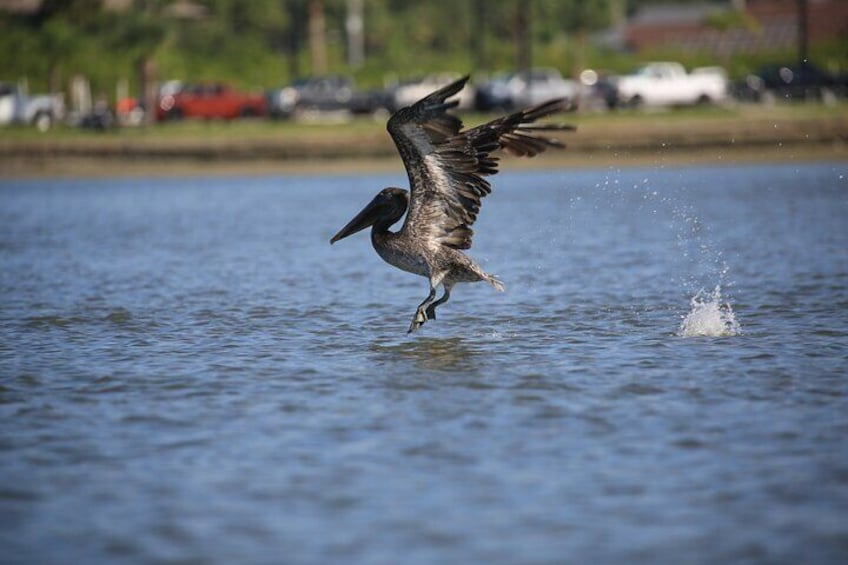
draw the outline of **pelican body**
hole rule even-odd
[[[534,124],[538,119],[569,108],[567,100],[554,100],[463,131],[461,120],[447,112],[459,103],[447,99],[460,92],[469,78],[465,77],[434,92],[413,105],[399,110],[389,119],[387,128],[397,147],[406,169],[411,191],[395,187],[385,188],[330,240],[331,244],[371,226],[372,246],[386,262],[402,270],[428,278],[429,294],[416,310],[407,333],[414,332],[427,321],[436,319],[436,308],[448,301],[455,284],[485,281],[501,292],[504,286],[497,277],[486,272],[462,251],[471,247],[473,234],[471,227],[475,221],[483,198],[491,192],[491,185],[484,177],[497,173],[498,158],[490,154],[500,149],[517,156],[533,157],[550,147],[565,147],[561,142],[539,134],[546,131],[571,130],[572,126],[553,124]],[[405,214],[406,218],[399,231],[389,231]],[[444,289],[442,296],[436,300],[438,286]]]

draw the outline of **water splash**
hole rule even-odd
[[[722,305],[721,286],[717,285],[713,291],[708,293],[702,289],[695,294],[690,301],[691,311],[684,317],[678,332],[680,337],[721,337],[734,336],[740,334],[740,326],[728,301]]]

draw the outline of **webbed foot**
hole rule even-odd
[[[407,333],[411,333],[415,331],[429,319],[427,314],[423,307],[419,307],[414,316]]]

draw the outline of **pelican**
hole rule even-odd
[[[574,130],[573,126],[554,124],[534,124],[538,119],[569,108],[565,99],[553,100],[465,130],[460,119],[447,112],[459,103],[448,99],[460,92],[468,80],[466,76],[430,94],[411,106],[400,109],[388,120],[387,128],[404,163],[411,191],[395,187],[385,188],[330,240],[331,244],[371,226],[371,244],[382,259],[400,269],[429,279],[429,294],[416,310],[407,333],[412,333],[429,320],[436,320],[436,308],[448,301],[455,284],[486,281],[498,291],[503,291],[504,285],[496,276],[488,273],[461,251],[471,248],[474,224],[483,198],[491,192],[491,186],[485,177],[498,173],[498,158],[490,154],[500,149],[514,156],[532,157],[551,147],[565,147],[560,141],[541,135],[545,131]],[[388,230],[406,214],[406,218],[400,230],[395,232]],[[445,291],[436,299],[437,288],[441,285]]]

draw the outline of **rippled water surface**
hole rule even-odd
[[[669,562],[847,562],[848,539],[848,165],[834,164],[501,173],[480,215],[472,256],[507,284],[503,294],[483,284],[458,286],[435,320],[410,337],[405,332],[416,306],[427,294],[426,281],[382,264],[364,232],[330,247],[327,240],[384,185],[406,185],[402,175],[285,177],[0,181],[0,545],[3,563],[506,563]]]

